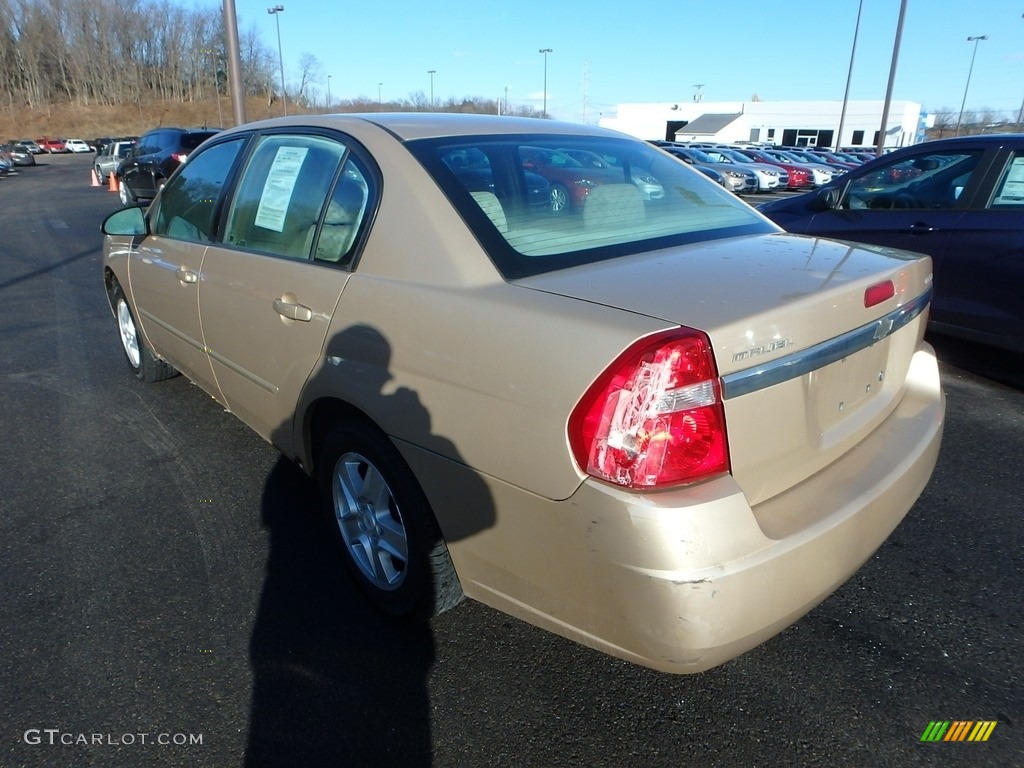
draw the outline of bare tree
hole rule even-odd
[[[320,62],[316,57],[308,53],[303,53],[300,57],[299,65],[300,67],[300,82],[295,97],[295,102],[301,105],[306,105],[308,96],[307,90],[314,82],[318,82],[322,79]]]
[[[949,107],[944,107],[934,113],[934,130],[938,130],[938,136],[935,138],[942,138],[946,132],[951,132],[955,127],[957,120],[957,112]]]

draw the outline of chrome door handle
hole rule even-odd
[[[177,268],[176,275],[180,282],[190,284],[198,282],[198,274],[184,266]]]
[[[300,304],[287,302],[282,299],[278,298],[273,300],[273,306],[276,312],[283,317],[304,322],[310,322],[312,318],[312,311],[310,308]]]

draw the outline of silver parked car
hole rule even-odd
[[[702,150],[717,163],[747,168],[755,173],[758,179],[759,191],[766,192],[784,188],[788,185],[788,174],[782,167],[756,162],[736,151],[728,148],[716,147]]]
[[[133,139],[129,141],[116,141],[105,145],[95,157],[93,164],[99,183],[107,186],[110,174],[116,173],[120,164],[128,155],[136,143]]]
[[[758,176],[753,170],[733,164],[720,163],[700,149],[667,144],[660,145],[663,150],[689,164],[712,178],[718,177],[719,182],[727,189],[736,194],[757,192],[760,186]]]

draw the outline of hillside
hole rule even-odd
[[[164,125],[229,127],[234,124],[230,100],[222,97],[219,114],[216,100],[180,103],[172,101],[152,103],[141,105],[81,107],[75,106],[54,107],[48,110],[34,110],[26,108],[4,111],[0,117],[0,135],[1,139],[53,137],[90,139],[105,136],[139,135],[152,128]],[[249,98],[246,104],[246,118],[250,121],[283,115],[281,103],[267,104],[266,98]],[[297,109],[289,103],[289,114],[310,111]]]

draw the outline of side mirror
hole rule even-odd
[[[123,236],[143,236],[149,234],[147,222],[142,207],[132,207],[116,211],[108,216],[102,224],[102,231],[104,235]]]
[[[815,213],[838,209],[841,196],[841,190],[837,187],[826,187],[819,191],[811,201],[808,207],[811,211]]]

